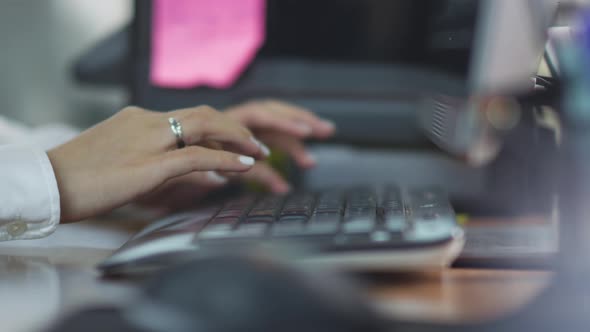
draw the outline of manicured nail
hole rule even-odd
[[[327,120],[322,120],[322,126],[326,128],[327,129],[332,130],[336,127],[334,122]]]
[[[287,184],[280,184],[282,185],[278,185],[275,189],[275,192],[279,194],[284,194],[289,192],[290,190],[291,192],[291,187]]]
[[[226,177],[222,176],[218,173],[215,171],[208,171],[207,174],[208,179],[214,183],[223,184],[228,182],[228,180]]]
[[[306,134],[306,135],[311,133],[312,132],[312,128],[308,125],[300,122],[296,124],[298,128],[302,133]]]
[[[270,150],[266,145],[255,138],[253,137],[251,137],[251,139],[260,149],[263,153],[264,155],[268,157],[270,154]]]
[[[314,155],[313,155],[309,153],[307,153],[305,157],[307,161],[310,165],[314,165],[318,162],[317,161]]]
[[[253,166],[255,162],[254,158],[247,156],[240,156],[238,159],[240,162],[241,163],[248,166]]]

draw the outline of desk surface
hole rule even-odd
[[[0,252],[0,317],[4,327],[11,326],[10,331],[32,331],[47,325],[49,321],[80,308],[102,303],[119,302],[133,295],[135,290],[124,283],[101,280],[93,266],[112,253],[111,249],[81,248],[11,248],[1,247]],[[381,310],[391,316],[411,320],[434,322],[453,322],[484,321],[501,317],[525,305],[551,282],[551,273],[546,271],[533,271],[469,269],[445,269],[423,273],[399,275],[385,274],[371,277],[368,292]]]

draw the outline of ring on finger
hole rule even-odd
[[[169,117],[168,120],[171,130],[173,133],[176,139],[177,148],[180,149],[184,148],[186,146],[185,142],[183,138],[183,131],[181,123],[173,117]]]

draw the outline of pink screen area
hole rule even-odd
[[[231,86],[252,61],[265,39],[265,0],[153,0],[152,42],[152,55],[150,77],[152,84],[162,87],[179,88],[189,88],[204,85],[216,88],[226,88]]]

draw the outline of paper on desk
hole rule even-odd
[[[154,0],[153,7],[151,65],[150,77],[152,84],[163,87],[188,88],[203,85],[219,88],[227,88],[233,84],[254,58],[256,53],[263,43],[265,36],[265,0]]]

